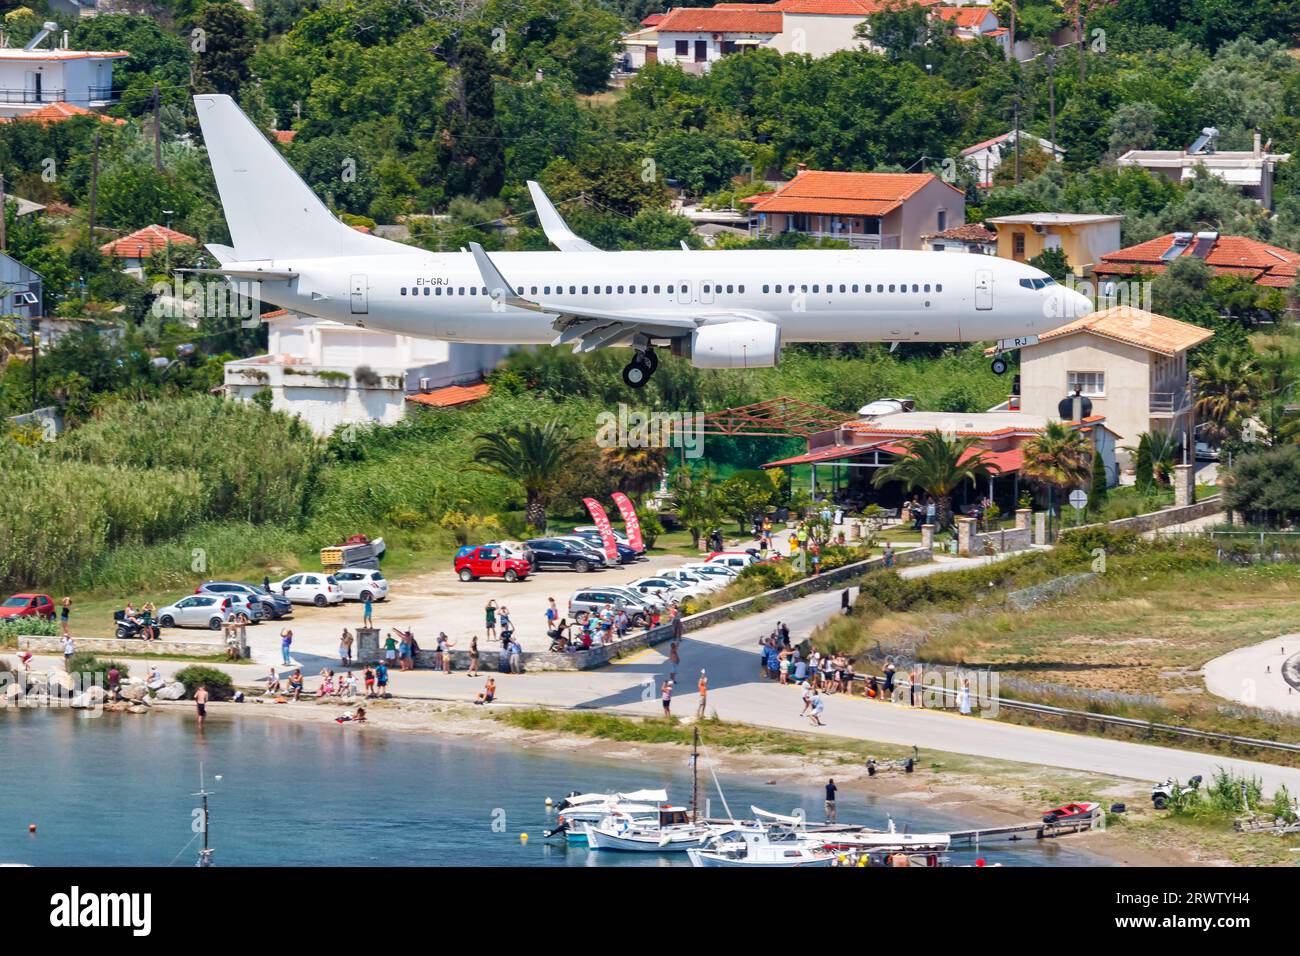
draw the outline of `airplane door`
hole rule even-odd
[[[978,270],[975,274],[975,302],[977,310],[992,310],[992,274],[990,270]]]
[[[351,314],[368,314],[367,286],[367,277],[362,274],[353,274],[351,278],[350,294]]]
[[[711,304],[714,300],[714,286],[710,280],[702,280],[700,288],[700,302],[704,304]]]
[[[689,305],[691,302],[691,294],[690,283],[684,279],[678,282],[678,288],[677,299],[680,304]]]

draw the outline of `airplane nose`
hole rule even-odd
[[[1057,284],[1050,287],[1043,301],[1044,330],[1050,330],[1089,314],[1095,310],[1090,298],[1076,291]]]

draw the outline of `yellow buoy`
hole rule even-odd
[[[545,805],[550,808],[553,804],[552,799],[548,796],[545,800]]]
[[[528,843],[528,833],[521,833],[519,838],[522,845]]]

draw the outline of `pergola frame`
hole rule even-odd
[[[831,409],[827,407],[786,397],[781,397],[743,406],[704,414],[702,434],[750,437],[800,437],[806,439],[814,434],[839,427],[852,418],[851,414]]]

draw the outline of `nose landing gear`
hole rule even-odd
[[[658,367],[658,358],[653,349],[636,350],[633,358],[623,370],[622,377],[625,384],[632,388],[637,389],[643,388]]]
[[[1000,376],[1005,374],[1009,368],[1009,364],[1005,356],[999,355],[992,360],[991,369],[994,374]]]

